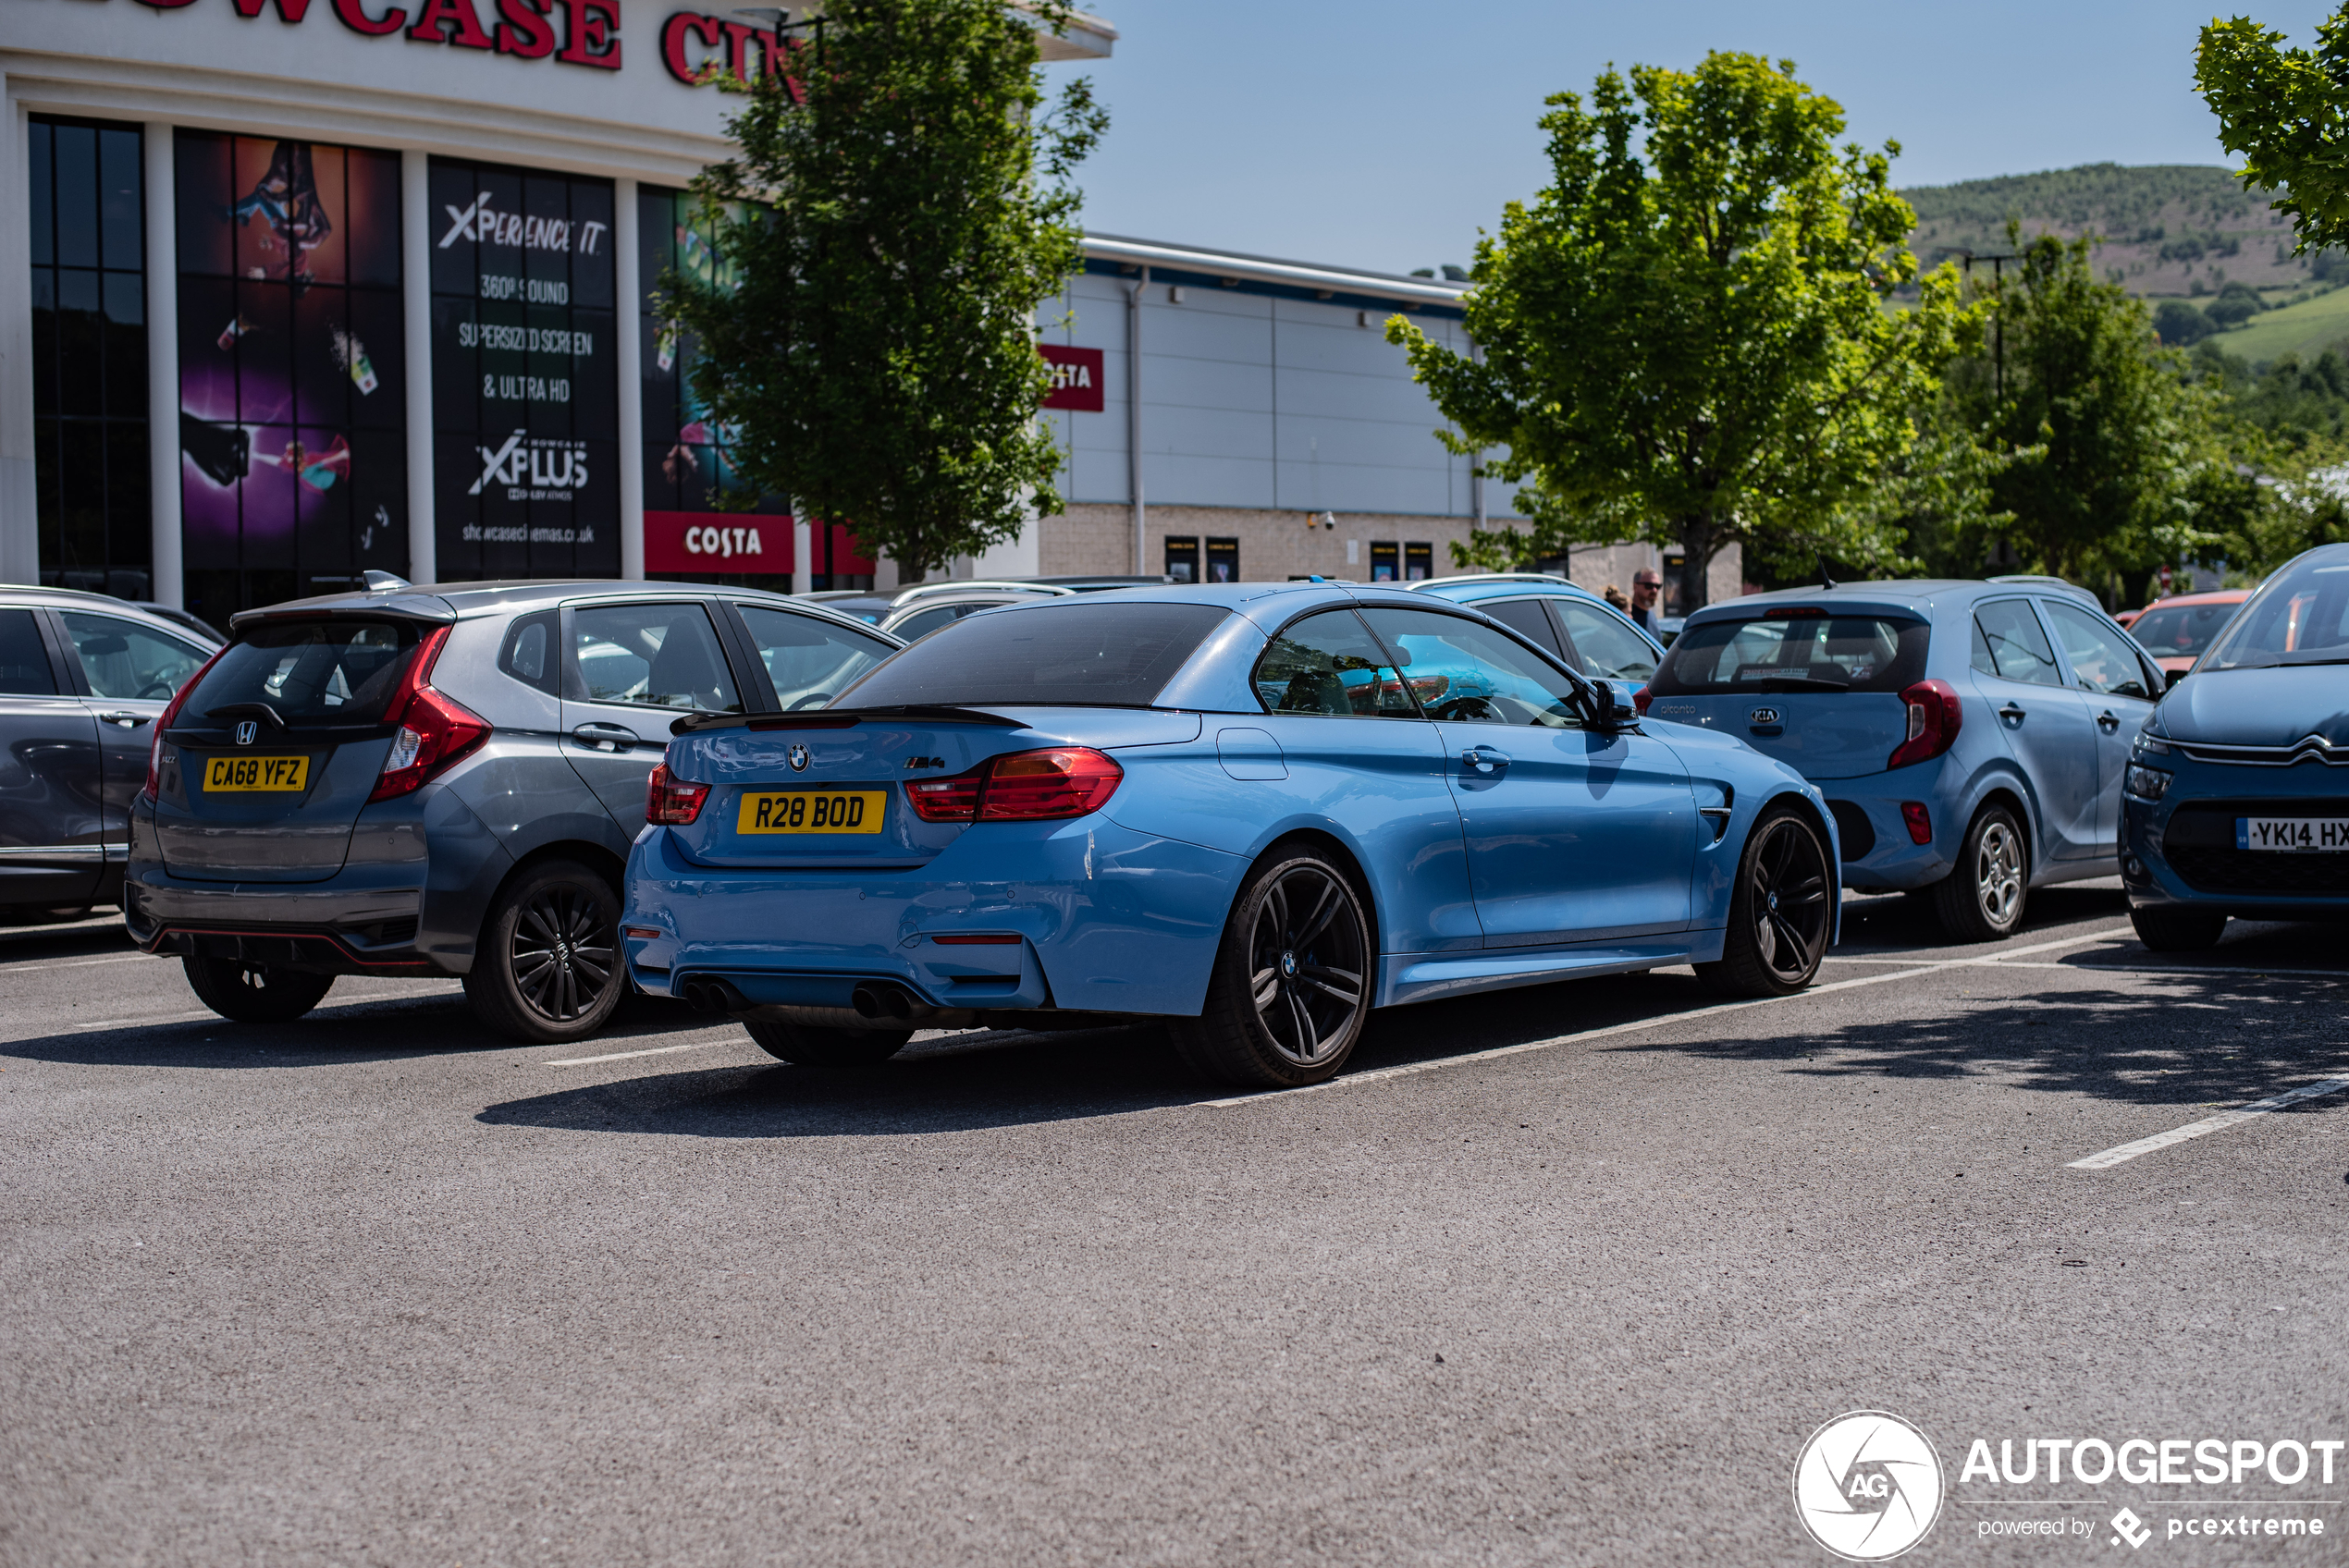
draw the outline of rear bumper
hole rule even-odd
[[[1248,863],[1242,857],[1124,828],[1099,815],[1059,824],[992,824],[970,829],[919,870],[754,871],[701,866],[685,859],[667,829],[649,827],[637,839],[629,862],[623,925],[660,931],[659,937],[622,936],[626,962],[635,985],[652,994],[676,996],[692,981],[725,981],[756,1005],[848,1009],[859,983],[892,982],[941,1011],[1055,1009],[1081,1012],[1187,1016],[1199,1013],[1231,900]]]
[[[1945,878],[1955,866],[1955,846],[1968,823],[1929,794],[1924,798],[1932,831],[1930,841],[1921,846],[1913,841],[1901,811],[1902,803],[1920,799],[1915,793],[1878,794],[1879,779],[1874,778],[1816,781],[1837,818],[1844,860],[1841,866],[1844,883],[1858,891],[1872,892],[1912,889],[1929,886]],[[1856,830],[1856,823],[1864,823],[1865,832]]]

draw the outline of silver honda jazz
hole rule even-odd
[[[133,804],[122,905],[129,932],[146,951],[179,954],[197,997],[225,1017],[252,1023],[292,1020],[319,1003],[338,974],[460,976],[478,1017],[499,1033],[529,1043],[577,1040],[604,1024],[628,984],[615,959],[622,864],[644,819],[646,781],[680,715],[815,707],[902,644],[868,625],[786,596],[697,584],[566,582],[412,586],[387,577],[371,591],[286,603],[235,617],[228,644],[175,696],[155,725],[145,785]]]

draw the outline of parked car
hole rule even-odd
[[[2146,606],[2127,627],[2134,639],[2152,655],[2164,672],[2166,683],[2173,683],[2186,673],[2231,622],[2242,604],[2250,597],[2250,591],[2238,589],[2177,595]]]
[[[2020,925],[2031,888],[2115,873],[2121,783],[2132,742],[2163,688],[2158,667],[2082,593],[2052,579],[2011,582],[1863,582],[1752,595],[1696,611],[1649,687],[1648,714],[1738,736],[1797,769],[1825,790],[1838,824],[1846,880],[1857,890],[1928,890],[1944,928],[1960,941],[2003,939]]]
[[[2156,950],[2188,950],[2216,944],[2229,918],[2349,920],[2349,545],[2334,544],[2306,553],[2281,568],[2248,598],[2185,680],[2164,698],[2133,747],[2122,806],[2121,873],[2137,934]]]
[[[1686,962],[1729,992],[1784,995],[1809,984],[1834,933],[1839,894],[1832,824],[1819,792],[1789,768],[1723,736],[1640,722],[1632,707],[1504,624],[1426,593],[1305,582],[1168,587],[1021,604],[972,616],[894,655],[820,712],[765,718],[698,715],[680,720],[629,867],[623,948],[638,986],[742,1021],[764,1049],[793,1062],[846,1066],[887,1058],[917,1028],[981,1022],[1045,1028],[1169,1019],[1189,1060],[1220,1079],[1267,1086],[1311,1084],[1341,1069],[1371,1010],[1482,990]]]
[[[1541,573],[1492,573],[1427,580],[1411,585],[1411,590],[1472,606],[1516,630],[1585,675],[1617,686],[1628,702],[1651,680],[1664,655],[1664,646],[1599,596],[1558,575]]]
[[[796,602],[819,604],[832,611],[869,624],[877,624],[887,616],[896,594],[896,590],[845,589],[818,591],[793,596]]]
[[[621,869],[643,818],[646,781],[680,714],[770,712],[820,705],[901,644],[872,628],[781,595],[658,582],[482,582],[416,588],[390,579],[383,589],[293,602],[236,616],[230,642],[162,711],[140,766],[124,895],[126,926],[144,951],[178,954],[198,998],[221,1015],[248,1023],[290,1020],[318,1003],[339,974],[461,977],[474,1011],[492,1028],[521,1041],[576,1040],[601,1026],[622,994],[614,952]]]
[[[903,591],[892,603],[892,610],[879,623],[882,629],[910,643],[981,610],[1043,598],[1074,597],[1077,591],[1072,587],[1019,581],[964,580],[924,584]]]
[[[218,644],[190,629],[106,595],[61,589],[0,588],[0,909],[12,915],[76,913],[119,900],[132,802],[145,778],[152,728],[179,684],[210,659]]]

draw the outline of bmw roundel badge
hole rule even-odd
[[[804,772],[809,765],[810,755],[808,749],[803,744],[795,744],[790,748],[788,755],[789,765],[793,770]]]

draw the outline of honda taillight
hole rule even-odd
[[[424,637],[387,706],[384,718],[397,727],[377,780],[368,799],[371,802],[411,793],[483,743],[494,730],[492,725],[428,684],[433,668],[449,635],[449,629],[441,626]]]
[[[679,780],[669,771],[665,762],[655,766],[649,777],[646,816],[649,824],[668,826],[685,826],[695,822],[712,788],[709,784]]]
[[[1890,755],[1887,766],[1895,768],[1943,755],[1953,745],[1962,726],[1962,711],[1958,692],[1947,681],[1932,678],[1911,685],[1900,694],[1905,706],[1906,729],[1904,740]]]
[[[151,800],[159,796],[161,755],[165,733],[176,721],[189,697],[209,671],[229,650],[233,643],[222,645],[176,692],[155,723],[151,738],[149,766],[141,792]]]
[[[952,778],[911,781],[905,788],[916,815],[929,822],[1030,821],[1073,818],[1101,809],[1122,782],[1123,768],[1108,755],[1089,748],[1056,748],[1004,754]]]

